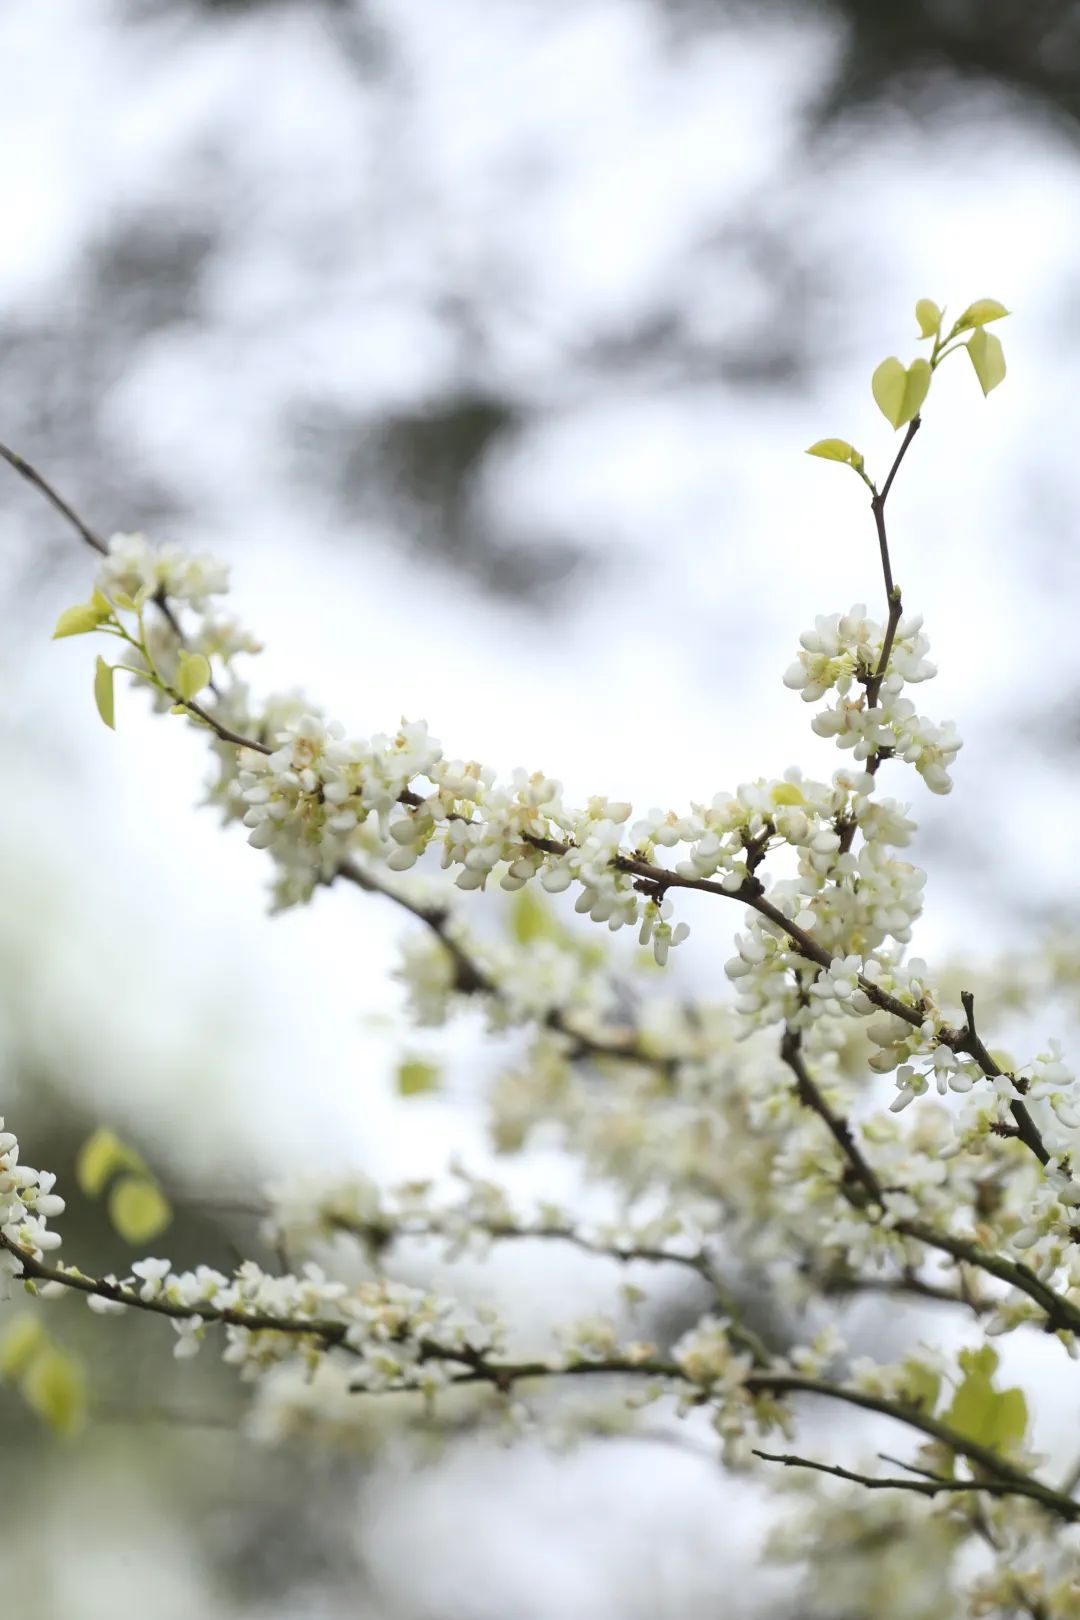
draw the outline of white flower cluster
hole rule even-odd
[[[433,846],[460,889],[484,888],[493,877],[511,892],[536,878],[551,894],[576,886],[576,909],[613,930],[632,925],[662,965],[689,929],[674,918],[671,886],[652,874],[658,851],[673,850],[670,870],[681,883],[714,883],[732,896],[770,885],[758,868],[784,845],[797,853],[799,880],[768,890],[777,903],[838,955],[869,954],[890,938],[905,944],[921,905],[922,873],[887,852],[909,841],[914,826],[898,804],[873,800],[874,776],[864,769],[838,771],[830,785],[806,780],[797,772],[749,784],[681,814],[655,810],[633,823],[631,805],[596,797],[582,809],[565,804],[560,783],[542,773],[517,770],[505,785],[481,764],[446,758],[423,724],[404,722],[395,734],[354,741],[295,693],[258,705],[231,673],[230,658],[259,645],[230,621],[205,611],[207,599],[227,589],[226,570],[207,557],[189,558],[172,546],[156,550],[140,536],[116,536],[100,578],[104,590],[161,592],[200,617],[186,645],[217,661],[230,678],[208,709],[230,733],[251,736],[261,746],[243,749],[216,741],[220,774],[211,794],[230,817],[244,821],[252,844],[271,852],[278,866],[277,904],[303,902],[354,853],[374,858],[391,871],[406,872]],[[917,717],[901,688],[932,675],[919,619],[901,618],[874,708],[864,691],[879,663],[885,633],[859,608],[845,616],[819,620],[787,680],[811,700],[836,687],[838,706],[814,722],[865,762],[884,749],[911,761],[938,792],[948,785],[943,773],[960,743]],[[776,1014],[789,998],[762,997],[758,986],[756,1013]],[[864,835],[859,853],[850,851],[852,826]],[[153,635],[167,642],[172,627],[157,624]]]
[[[542,1373],[636,1374],[640,1404],[661,1395],[710,1415],[730,1459],[746,1460],[753,1432],[790,1428],[800,1392],[886,1407],[921,1430],[919,1461],[951,1477],[971,1432],[958,1415],[980,1396],[935,1349],[899,1344],[893,1364],[850,1360],[831,1327],[781,1357],[738,1316],[733,1297],[749,1277],[766,1293],[773,1323],[789,1308],[883,1290],[970,1311],[988,1336],[1033,1322],[1077,1355],[1080,1317],[1080,1113],[1073,1076],[1055,1044],[1026,1064],[989,1054],[971,1027],[973,1001],[907,954],[923,904],[924,874],[903,857],[915,830],[906,805],[876,795],[883,761],[911,764],[934,793],[948,793],[960,737],[919,713],[907,690],[935,675],[920,617],[900,614],[881,520],[886,495],[917,425],[908,408],[922,374],[887,360],[875,375],[874,394],[893,426],[910,426],[875,506],[892,617],[882,625],[862,607],[815,621],[784,681],[817,709],[812,729],[842,749],[842,767],[825,783],[790,770],[679,810],[648,810],[600,797],[571,805],[554,777],[520,769],[504,780],[481,763],[448,757],[420,722],[358,741],[298,692],[255,700],[233,665],[259,643],[218,610],[227,570],[135,536],[114,536],[94,600],[65,614],[61,635],[104,628],[130,647],[159,702],[208,727],[219,770],[210,798],[276,863],[278,904],[296,904],[341,873],[397,899],[429,928],[408,940],[402,973],[418,1020],[437,1024],[468,997],[483,1004],[492,1029],[533,1024],[495,1088],[495,1145],[513,1151],[542,1128],[618,1188],[615,1220],[585,1222],[550,1202],[520,1214],[500,1186],[459,1174],[463,1191],[417,1182],[384,1193],[364,1178],[336,1188],[322,1178],[272,1187],[268,1235],[308,1262],[284,1277],[245,1262],[233,1275],[147,1258],[104,1285],[57,1267],[100,1310],[152,1309],[172,1320],[182,1358],[213,1331],[244,1376],[295,1391],[285,1402],[346,1429],[350,1392],[409,1389],[430,1395],[455,1378],[497,1387],[509,1412],[515,1384]],[[959,1494],[930,1502],[837,1495],[818,1480],[807,1556],[850,1565],[822,1602],[908,1620],[942,1613],[954,1551],[980,1514],[996,1566],[975,1590],[975,1613],[1024,1607],[1057,1620],[1080,1620],[1075,1550],[1047,1542],[1042,1507]],[[679,1266],[708,1309],[668,1353],[623,1337],[618,1319],[591,1313],[557,1330],[554,1354],[508,1359],[507,1331],[491,1313],[388,1280],[381,1272],[398,1245],[431,1246],[448,1262],[512,1241],[565,1243],[608,1264]],[[558,920],[535,891],[572,894],[576,910],[613,934],[630,927],[662,966],[688,929],[675,915],[682,886],[746,903],[728,972],[737,1005],[665,997]],[[39,1258],[56,1243],[46,1219],[63,1208],[49,1178],[18,1167],[17,1143],[0,1129],[0,1277],[19,1274],[18,1245]],[[474,939],[420,866],[439,863],[458,890],[506,889],[518,931],[512,940]],[[1034,1471],[1024,1401],[1012,1389],[995,1393],[1008,1465]],[[1039,993],[1010,968],[979,1018],[986,1030]],[[321,1269],[347,1232],[363,1247],[370,1280],[347,1285]],[[940,310],[923,300],[916,315],[933,348],[923,384],[941,353]],[[826,440],[813,453],[845,461],[869,484],[861,458],[845,441]],[[959,319],[953,337],[1005,313],[985,299]],[[985,390],[995,362],[984,333],[968,348]],[[1077,952],[1053,982],[1075,993]],[[925,1418],[940,1410],[943,1438],[928,1446]]]
[[[353,1287],[328,1278],[318,1266],[308,1262],[298,1275],[270,1275],[248,1260],[230,1277],[207,1266],[176,1274],[167,1259],[148,1258],[134,1264],[130,1277],[105,1279],[114,1288],[152,1306],[177,1307],[182,1313],[171,1318],[177,1337],[174,1354],[182,1359],[194,1356],[211,1325],[222,1323],[226,1342],[223,1359],[251,1379],[279,1363],[298,1358],[312,1366],[325,1352],[339,1348],[349,1355],[352,1387],[367,1390],[405,1388],[432,1391],[451,1380],[456,1358],[470,1359],[500,1349],[503,1334],[495,1314],[481,1307],[472,1312],[459,1303],[379,1278]],[[129,1302],[91,1295],[88,1304],[100,1314],[124,1312]]]
[[[1080,1620],[1080,1537],[1076,1529],[1050,1520],[1035,1504],[1018,1501],[987,1502],[982,1521],[986,1528],[986,1542],[992,1550],[992,1568],[978,1574],[971,1585],[969,1613],[978,1620],[992,1620],[1005,1615],[1045,1616],[1049,1620]]]
[[[867,616],[865,605],[857,604],[845,615],[818,616],[814,629],[800,636],[802,650],[783,678],[788,687],[799,691],[804,701],[812,703],[835,690],[835,703],[816,714],[811,726],[819,736],[834,738],[840,748],[853,750],[856,760],[869,760],[873,755],[892,754],[915,766],[930,789],[941,795],[952,788],[948,771],[963,743],[951,722],[940,726],[918,715],[912,701],[903,695],[904,687],[933,677],[937,669],[925,656],[929,646],[919,614],[901,616],[873,707],[865,689],[876,680],[885,644],[885,629]]]
[[[276,750],[268,756],[246,748],[241,754],[235,790],[244,807],[243,818],[253,847],[282,850],[287,864],[297,849],[310,851],[312,861],[328,873],[346,857],[350,836],[373,812],[385,826],[410,782],[432,769],[441,752],[423,724],[404,724],[393,738],[378,736],[370,742],[346,741],[340,724],[325,725],[313,715],[304,715],[278,733]]]
[[[46,1252],[57,1249],[61,1243],[60,1235],[48,1227],[48,1220],[63,1213],[65,1201],[53,1192],[56,1179],[55,1174],[34,1169],[19,1162],[19,1145],[16,1135],[4,1129],[4,1121],[0,1117],[0,1235],[7,1242],[28,1251],[35,1259],[41,1260]],[[0,1247],[0,1299],[9,1297],[13,1280],[23,1275],[23,1262],[6,1247]]]
[[[722,1438],[725,1461],[733,1464],[748,1461],[748,1436],[752,1428],[764,1433],[777,1424],[789,1432],[792,1428],[791,1417],[775,1399],[756,1399],[747,1387],[747,1380],[753,1370],[751,1358],[734,1345],[729,1333],[730,1324],[721,1318],[705,1317],[677,1341],[672,1352],[674,1362],[691,1388],[680,1397],[680,1410],[684,1412],[699,1404],[703,1396],[708,1401],[713,1429]]]
[[[205,608],[210,598],[228,592],[228,567],[208,555],[193,555],[176,544],[155,545],[140,533],[112,535],[98,577],[99,587],[109,598],[119,593],[133,599],[143,594],[148,597],[160,594],[199,611]]]

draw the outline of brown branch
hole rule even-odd
[[[920,1220],[897,1219],[891,1229],[996,1278],[1030,1297],[1047,1316],[1047,1330],[1080,1333],[1080,1308],[1045,1283],[1031,1268],[991,1253],[974,1243],[940,1230]],[[787,1027],[781,1045],[781,1057],[794,1074],[798,1099],[822,1119],[848,1164],[853,1178],[884,1213],[888,1208],[887,1191],[859,1148],[849,1123],[831,1109],[810,1072],[801,1053],[799,1034]],[[851,1185],[841,1180],[838,1191],[858,1208],[862,1201],[854,1196]]]
[[[535,1241],[561,1242],[591,1256],[610,1260],[621,1265],[635,1264],[672,1265],[691,1271],[709,1286],[718,1302],[731,1319],[728,1331],[731,1339],[749,1351],[758,1365],[768,1365],[772,1355],[762,1339],[737,1319],[737,1305],[708,1255],[703,1250],[688,1254],[650,1245],[607,1243],[589,1238],[565,1226],[525,1226],[506,1221],[486,1220],[481,1217],[469,1220],[469,1228],[495,1241]],[[398,1239],[453,1239],[457,1234],[440,1224],[437,1217],[432,1220],[355,1222],[346,1217],[333,1216],[330,1222],[334,1229],[351,1234],[381,1249]]]
[[[986,1300],[972,1297],[969,1293],[926,1281],[913,1272],[905,1271],[902,1275],[891,1277],[879,1277],[838,1273],[815,1276],[811,1270],[809,1274],[826,1295],[840,1297],[870,1293],[907,1297],[939,1303],[958,1306],[971,1311],[977,1316],[986,1314],[992,1307]]]
[[[885,1477],[865,1475],[837,1465],[830,1465],[793,1454],[779,1454],[755,1449],[753,1455],[767,1461],[826,1474],[871,1490],[902,1490],[932,1498],[944,1494],[975,1493],[993,1497],[1020,1496],[1035,1500],[1050,1512],[1070,1523],[1080,1520],[1080,1504],[1034,1480],[951,1480],[940,1477],[922,1478]]]
[[[88,545],[102,555],[108,555],[108,546],[90,527],[37,470],[14,451],[0,443],[0,456],[22,477],[42,494],[45,498],[65,519]]]
[[[733,892],[712,880],[687,877],[632,857],[615,857],[614,868],[642,879],[653,894],[662,897],[670,888],[691,889],[743,902],[782,930],[806,959],[826,968],[830,965],[830,954],[767,899],[759,881],[750,871],[739,889]],[[878,531],[886,589],[892,608],[894,595],[899,620],[899,592],[893,583],[883,509],[903,458],[921,423],[917,415],[910,424],[881,492],[872,501]],[[107,553],[107,547],[41,475],[14,452],[0,445],[0,454],[62,513],[85,541],[99,551]],[[937,1038],[955,1052],[970,1054],[991,1079],[1002,1073],[970,1029],[963,1031],[940,1029]],[[169,693],[226,743],[267,755],[273,751],[263,742],[232,732],[198,704]],[[922,1015],[860,975],[858,984],[874,1005],[920,1028]],[[1011,1106],[1019,1137],[1044,1165],[1051,1157],[1025,1105],[1015,1101]],[[543,852],[564,855],[573,847],[569,843],[526,833],[521,842]],[[399,802],[411,808],[424,802],[416,793],[405,789]],[[885,647],[874,678],[883,677],[889,648]]]
[[[887,672],[897,628],[903,613],[900,587],[894,584],[885,518],[885,506],[899,468],[921,424],[921,419],[917,414],[911,421],[880,493],[875,490],[871,502],[881,561],[888,613],[885,635],[877,666],[865,682],[867,709],[876,708],[881,686]],[[847,819],[839,822],[840,854],[849,853],[856,830],[855,820]],[[882,749],[873,752],[865,763],[868,775],[875,776],[880,764],[892,750]]]
[[[961,1000],[968,1025],[963,1033],[967,1040],[967,1049],[986,1075],[992,1078],[1000,1077],[1003,1073],[976,1032],[974,1010],[974,996],[971,991],[961,992]],[[1044,1165],[1049,1161],[1050,1156],[1039,1131],[1026,1105],[1018,1099],[1012,1099],[1009,1106],[1015,1122],[1018,1136]]]
[[[885,1207],[884,1191],[878,1178],[858,1146],[849,1122],[832,1110],[803,1060],[801,1033],[787,1025],[781,1043],[781,1057],[795,1075],[796,1093],[800,1101],[820,1117],[839,1147],[855,1178],[876,1205]]]
[[[449,930],[452,914],[447,906],[414,900],[375,873],[347,859],[330,878],[330,883],[339,877],[367,892],[379,895],[395,904],[425,925],[437,937],[452,960],[455,971],[454,989],[460,994],[486,996],[496,1001],[505,1000],[502,987]],[[670,1076],[677,1060],[647,1050],[635,1034],[606,1036],[593,1034],[575,1025],[566,1012],[556,1007],[546,1012],[542,1021],[546,1027],[567,1037],[573,1044],[573,1055],[632,1062],[660,1070]]]
[[[305,1320],[215,1306],[211,1300],[179,1305],[157,1296],[145,1300],[133,1288],[44,1263],[0,1232],[0,1245],[19,1261],[25,1278],[52,1283],[134,1309],[174,1319],[231,1325],[255,1332],[276,1332],[317,1341],[327,1348],[350,1349],[344,1338],[350,1324],[313,1318]],[[476,1348],[427,1340],[419,1342],[419,1360],[442,1362],[465,1369],[449,1377],[452,1384],[488,1383],[506,1393],[518,1382],[566,1376],[628,1375],[675,1382],[696,1389],[678,1363],[651,1355],[623,1352],[580,1363],[556,1364],[543,1360],[514,1362],[495,1358]],[[870,1393],[783,1369],[750,1371],[743,1386],[750,1395],[813,1395],[892,1418],[938,1441],[986,1471],[993,1478],[1036,1488],[1039,1483],[988,1448],[968,1439],[929,1414]],[[698,1388],[698,1397],[704,1404],[709,1398],[708,1388]],[[376,1393],[357,1386],[358,1393]]]

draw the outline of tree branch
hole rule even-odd
[[[951,1480],[935,1476],[931,1478],[906,1478],[872,1476],[852,1471],[839,1465],[830,1465],[793,1454],[779,1454],[756,1449],[752,1454],[762,1459],[791,1467],[815,1471],[857,1484],[869,1490],[902,1490],[932,1498],[945,1494],[977,1493],[993,1497],[1022,1496],[1036,1501],[1050,1512],[1070,1523],[1080,1520],[1080,1504],[1036,1481],[979,1480]]]
[[[1030,1267],[990,1253],[975,1243],[941,1231],[920,1220],[897,1219],[891,1229],[987,1273],[1029,1296],[1046,1313],[1048,1330],[1080,1332],[1080,1308],[1045,1284]],[[849,1121],[833,1113],[805,1064],[800,1049],[798,1033],[788,1027],[781,1044],[781,1056],[795,1076],[797,1094],[801,1102],[819,1115],[837,1144],[856,1181],[883,1211],[888,1211],[887,1191],[856,1143]],[[857,1205],[850,1187],[841,1181],[839,1189],[843,1196]]]
[[[643,879],[659,895],[673,888],[694,890],[745,903],[780,929],[807,960],[827,968],[832,958],[822,946],[767,899],[759,880],[750,872],[739,889],[732,892],[713,880],[687,877],[633,857],[616,857],[612,864],[618,870]],[[901,462],[921,423],[918,415],[911,421],[880,495],[875,494],[872,504],[878,529],[884,579],[891,606],[894,593],[899,617],[899,594],[893,583],[883,511]],[[16,453],[0,445],[0,454],[59,510],[87,543],[100,552],[108,549],[47,481]],[[961,1031],[942,1028],[936,1037],[955,1052],[970,1055],[991,1079],[1002,1073],[970,1029]],[[860,974],[859,987],[873,1004],[918,1028],[923,1021],[920,1013]],[[225,743],[267,754],[272,751],[265,743],[234,733],[197,704],[179,699],[190,712],[213,729]],[[1025,1105],[1015,1102],[1011,1105],[1019,1137],[1044,1165],[1051,1157]],[[521,840],[527,847],[562,856],[570,852],[571,843],[527,834]],[[399,796],[402,804],[414,808],[424,801],[408,788]],[[885,647],[875,677],[884,676],[887,660]]]
[[[22,477],[43,495],[48,502],[54,507],[77,532],[86,544],[102,555],[108,555],[108,546],[89,526],[36,469],[10,448],[0,443],[0,456]]]

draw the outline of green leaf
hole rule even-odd
[[[115,729],[114,670],[100,655],[96,662],[94,685],[94,697],[98,712],[104,723],[111,729]]]
[[[182,697],[186,700],[191,700],[210,683],[211,675],[211,668],[208,660],[203,654],[181,651],[178,662],[177,685]]]
[[[934,301],[925,298],[917,301],[915,308],[915,313],[922,338],[930,338],[936,336],[940,329],[942,318],[942,311]]]
[[[905,1378],[903,1396],[906,1403],[927,1414],[932,1414],[937,1403],[941,1381],[940,1375],[923,1364],[916,1361],[908,1361],[904,1367]]]
[[[983,1376],[991,1379],[999,1364],[999,1355],[992,1345],[986,1344],[976,1349],[961,1349],[958,1355],[958,1362],[961,1368],[966,1374]]]
[[[35,1357],[21,1382],[21,1392],[29,1405],[49,1426],[56,1434],[67,1437],[77,1433],[85,1421],[86,1405],[86,1384],[81,1364],[75,1357],[57,1348],[49,1347]]]
[[[873,397],[888,421],[897,429],[909,422],[917,415],[930,387],[931,371],[928,361],[916,358],[906,369],[896,357],[889,357],[878,366],[873,375],[872,382]]]
[[[108,1202],[109,1214],[115,1230],[129,1244],[143,1244],[151,1241],[162,1233],[172,1221],[172,1209],[155,1182],[144,1177],[125,1176],[112,1187]]]
[[[551,909],[532,887],[527,886],[517,892],[511,905],[511,926],[513,935],[518,944],[526,945],[538,939],[554,937],[558,930]]]
[[[52,639],[60,639],[92,632],[109,616],[108,606],[103,614],[94,602],[73,606],[63,611],[57,621]]]
[[[1006,374],[1006,364],[1000,340],[980,326],[965,345],[985,397],[1002,382]]]
[[[962,1351],[958,1359],[966,1375],[955,1391],[952,1403],[942,1419],[961,1436],[997,1452],[1007,1452],[1023,1441],[1029,1417],[1023,1391],[1015,1387],[1000,1391],[994,1389],[992,1379],[998,1363],[997,1354],[989,1345],[978,1351]]]
[[[18,1315],[0,1338],[0,1379],[9,1382],[18,1382],[24,1375],[33,1359],[47,1343],[47,1336],[38,1315],[29,1312]]]
[[[95,1198],[100,1196],[109,1181],[119,1174],[130,1172],[145,1176],[150,1175],[146,1163],[138,1153],[107,1128],[102,1127],[95,1130],[83,1143],[76,1158],[75,1169],[77,1184],[86,1197]]]
[[[440,1070],[438,1065],[420,1058],[410,1058],[402,1061],[397,1070],[397,1091],[403,1097],[411,1097],[437,1091],[440,1085]]]
[[[809,455],[850,464],[857,454],[852,445],[845,441],[835,438],[828,438],[817,441],[805,451]]]
[[[960,315],[954,327],[955,333],[974,328],[981,328],[988,323],[1006,317],[1010,313],[999,301],[992,299],[982,299],[974,302]]]

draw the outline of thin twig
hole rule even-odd
[[[14,451],[0,443],[0,457],[42,494],[45,498],[66,520],[77,532],[84,541],[101,555],[108,555],[108,546],[34,467]]]
[[[687,877],[633,857],[618,856],[611,862],[617,870],[640,878],[654,897],[662,897],[670,888],[690,889],[745,903],[781,930],[808,961],[827,968],[832,960],[828,951],[766,898],[759,880],[751,872],[737,890],[730,891],[714,880]],[[107,548],[46,480],[17,454],[0,445],[0,454],[63,514],[87,543],[100,551]],[[872,502],[878,524],[884,576],[891,603],[894,592],[883,509],[901,462],[920,425],[920,417],[912,419],[881,493]],[[858,986],[873,1004],[917,1028],[923,1023],[922,1014],[860,974]],[[971,1031],[940,1030],[936,1038],[955,1052],[970,1054],[991,1079],[1001,1074],[981,1043],[975,1044]],[[195,703],[179,699],[196,717],[211,727],[222,741],[268,755],[272,750],[260,740],[239,736]],[[1045,1165],[1051,1157],[1032,1118],[1022,1103],[1011,1104],[1019,1138]],[[561,856],[570,852],[572,844],[539,835],[522,834],[522,842],[529,847]],[[407,788],[400,796],[400,802],[409,807],[419,806],[424,800]]]
[[[506,995],[498,982],[451,931],[452,914],[447,906],[416,901],[373,871],[347,859],[336,871],[330,881],[341,878],[369,893],[377,894],[391,901],[428,927],[441,943],[453,962],[455,973],[454,989],[461,994],[486,996],[502,1002]],[[676,1060],[648,1050],[632,1031],[628,1034],[598,1035],[577,1027],[562,1009],[555,1007],[542,1016],[541,1022],[550,1029],[567,1037],[573,1044],[573,1055],[631,1062],[664,1071],[669,1077]]]
[[[900,1490],[932,1498],[945,1494],[977,1493],[984,1496],[1021,1496],[1035,1500],[1046,1509],[1069,1522],[1080,1520],[1080,1505],[1035,1481],[921,1479],[872,1476],[856,1472],[837,1465],[830,1465],[793,1454],[779,1454],[756,1449],[752,1453],[761,1459],[791,1467],[815,1471],[857,1484],[869,1490]]]
[[[903,440],[880,492],[874,491],[871,502],[881,561],[888,615],[883,643],[877,666],[865,680],[867,709],[875,709],[881,686],[887,672],[896,633],[903,612],[901,590],[894,582],[885,518],[886,502],[901,464],[921,424],[921,419],[917,414],[909,424]],[[844,819],[839,823],[840,843],[839,854],[847,854],[853,842],[857,824],[853,819]],[[892,750],[874,750],[865,763],[867,774],[874,776],[883,760]]]
[[[801,1102],[820,1117],[832,1135],[855,1176],[875,1204],[884,1207],[885,1202],[884,1191],[875,1173],[862,1153],[847,1120],[833,1112],[804,1062],[801,1049],[802,1033],[787,1025],[781,1043],[781,1057],[795,1075],[796,1092]]]
[[[350,1323],[315,1318],[304,1320],[218,1306],[208,1299],[180,1305],[156,1295],[144,1300],[136,1289],[43,1262],[0,1232],[0,1245],[20,1261],[23,1277],[64,1287],[134,1309],[175,1319],[242,1327],[253,1332],[275,1332],[315,1341],[329,1349],[352,1350],[346,1339]],[[1057,1510],[1057,1493],[1006,1461],[991,1448],[971,1440],[928,1413],[874,1394],[783,1369],[749,1371],[742,1385],[750,1395],[819,1397],[891,1418],[935,1440],[985,1471],[991,1479],[1008,1481]],[[678,1384],[707,1402],[709,1391],[693,1384],[679,1364],[644,1351],[614,1352],[591,1362],[507,1361],[470,1346],[421,1339],[418,1350],[420,1362],[435,1361],[464,1370],[448,1374],[450,1384],[486,1383],[505,1393],[521,1382],[562,1377],[628,1375]],[[1070,1518],[1080,1512],[1077,1505],[1063,1498]],[[382,1393],[357,1386],[357,1393]]]
[[[1048,1330],[1080,1333],[1080,1308],[1046,1284],[1029,1266],[995,1255],[974,1243],[938,1229],[918,1219],[896,1218],[891,1229],[987,1273],[1028,1295],[1046,1314]],[[888,1211],[887,1191],[856,1142],[849,1122],[831,1109],[805,1063],[801,1051],[799,1034],[788,1026],[781,1043],[781,1057],[794,1074],[798,1099],[822,1119],[851,1169],[853,1179],[883,1212]],[[860,1201],[849,1182],[841,1181],[838,1189],[847,1200],[858,1207]]]

